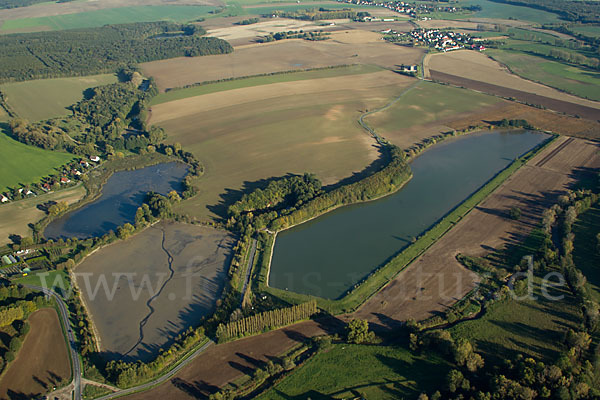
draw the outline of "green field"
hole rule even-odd
[[[356,75],[380,71],[380,67],[368,65],[353,65],[343,67],[294,72],[244,78],[202,85],[186,88],[173,90],[160,94],[152,99],[151,105],[155,105],[181,99],[223,91],[278,83],[342,76],[349,75]]]
[[[44,150],[36,147],[26,145],[11,138],[0,128],[0,160],[2,160],[2,167],[0,170],[0,192],[7,190],[10,187],[14,187],[20,184],[28,184],[39,181],[40,178],[54,172],[54,169],[70,161],[73,157],[71,154]]]
[[[6,112],[1,106],[0,108],[0,122],[6,122],[8,121],[10,117],[9,116]]]
[[[577,33],[587,36],[591,37],[596,38],[600,37],[600,25],[576,25],[578,26],[573,26],[569,28],[571,30]]]
[[[296,11],[322,7],[330,10],[347,8],[358,9],[373,9],[373,7],[344,3],[322,3],[316,2],[314,3],[290,5],[289,4],[283,5],[279,5],[275,4],[271,6],[252,7],[244,8],[245,12],[256,15],[268,14],[277,11],[291,12]]]
[[[99,27],[108,24],[117,24],[139,22],[148,22],[166,20],[177,22],[191,21],[208,15],[216,7],[204,6],[163,5],[165,6],[136,6],[105,9],[71,14],[32,18],[17,19],[5,21],[0,27],[0,31],[23,32],[44,30],[59,30],[80,28]]]
[[[365,121],[379,133],[386,138],[392,138],[394,133],[399,130],[442,120],[460,113],[472,111],[498,103],[499,99],[491,96],[463,89],[427,82],[423,82],[409,91],[391,106],[386,109],[368,116]]]
[[[576,267],[581,270],[586,277],[589,284],[595,294],[596,300],[600,300],[600,275],[599,271],[600,265],[600,250],[597,245],[598,243],[596,236],[600,231],[600,205],[596,203],[597,204],[580,216],[573,228],[573,232],[575,235],[573,257]]]
[[[317,355],[268,392],[257,398],[262,400],[297,399],[363,398],[368,399],[385,399],[416,398],[421,392],[431,392],[433,388],[441,386],[449,369],[448,364],[437,355],[427,354],[416,356],[403,348],[387,346],[335,344],[331,350]]]
[[[491,49],[487,52],[494,59],[499,62],[508,66],[514,73],[527,79],[541,83],[575,95],[593,100],[600,101],[600,73],[596,71],[587,70],[555,61],[551,61],[543,58],[516,52]]]
[[[562,288],[549,289],[549,293],[554,296],[564,295],[564,299],[557,301],[552,301],[541,296],[540,285],[541,279],[536,277],[533,286],[536,299],[517,300],[510,298],[491,305],[484,316],[477,320],[463,322],[450,329],[454,337],[463,337],[470,340],[485,358],[500,362],[504,359],[505,355],[522,353],[547,361],[553,361],[558,357],[565,332],[570,328],[577,329],[580,323],[580,311],[577,304],[577,300],[571,294],[566,285]]]
[[[10,107],[21,117],[33,122],[71,114],[67,107],[81,100],[86,89],[98,86],[116,82],[117,76],[110,74],[81,77],[47,79],[10,83],[0,85],[0,90],[6,95],[6,99]]]
[[[462,6],[480,5],[483,10],[467,15],[457,15],[453,18],[451,13],[449,19],[471,18],[514,19],[524,21],[529,21],[537,23],[550,23],[559,21],[558,15],[556,14],[541,10],[537,10],[532,8],[499,3],[494,2],[487,0],[459,0],[455,5]]]

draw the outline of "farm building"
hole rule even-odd
[[[17,263],[17,259],[12,255],[8,255],[8,257],[12,264],[13,263]]]
[[[5,256],[2,256],[2,261],[3,265],[8,265],[12,264],[12,263],[7,255],[3,255]]]
[[[400,67],[402,72],[417,72],[417,65],[401,65],[401,67]]]

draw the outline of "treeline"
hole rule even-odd
[[[249,25],[254,24],[259,22],[261,20],[258,18],[249,18],[235,23],[235,25]]]
[[[316,41],[327,40],[332,33],[325,33],[321,30],[322,31],[315,31],[305,32],[302,30],[298,31],[278,32],[274,34],[270,34],[257,39],[257,42],[261,43],[268,42],[277,41],[287,39],[302,39],[310,41]]]
[[[508,4],[520,6],[524,6],[541,10],[552,12],[558,14],[565,20],[582,22],[587,23],[591,23],[600,22],[600,14],[597,1],[584,1],[546,0],[490,0],[499,3]]]
[[[14,8],[25,7],[45,2],[48,2],[48,0],[0,0],[0,9],[10,9]],[[64,3],[69,2],[74,0],[58,0],[57,3]]]
[[[153,22],[116,25],[111,25],[95,28],[36,33],[5,35],[0,36],[0,53],[4,55],[0,60],[0,82],[67,76],[77,76],[108,72],[112,72],[125,65],[177,57],[230,53],[234,50],[229,43],[221,39],[200,36],[204,31],[194,26],[181,25],[167,22]],[[179,36],[155,37],[158,35],[167,34],[178,31]]]
[[[190,327],[184,332],[177,336],[174,342],[166,351],[162,351],[153,361],[146,363],[140,361],[136,362],[111,361],[105,366],[106,377],[118,386],[122,388],[145,382],[156,377],[162,372],[171,367],[175,362],[179,361],[182,356],[205,339],[204,328],[200,327],[196,329]]]
[[[412,177],[412,173],[405,157],[405,153],[395,145],[387,145],[382,149],[390,160],[387,165],[377,172],[357,182],[339,187],[321,195],[307,202],[301,207],[287,215],[281,216],[272,221],[270,227],[274,230],[281,230],[319,215],[338,206],[375,199],[396,190]]]
[[[338,10],[330,10],[323,8],[317,9],[308,9],[289,12],[283,11],[275,11],[263,16],[266,17],[270,17],[274,16],[284,18],[314,21],[328,19],[356,19],[371,15],[366,12],[357,12],[349,8],[346,8]]]
[[[292,324],[292,323],[309,318],[317,313],[317,306],[316,301],[312,301],[286,308],[267,311],[224,324],[219,325],[216,331],[216,335],[219,342],[224,342],[228,340],[245,336],[264,332],[271,329]]]
[[[313,174],[306,173],[302,176],[294,175],[270,181],[264,189],[257,189],[249,194],[245,194],[240,200],[231,205],[228,209],[228,214],[230,217],[237,218],[243,213],[272,209],[294,207],[300,206],[307,201],[322,193],[322,185],[320,180]]]

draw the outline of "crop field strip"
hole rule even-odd
[[[472,256],[481,256],[491,249],[500,249],[526,236],[538,222],[545,207],[552,204],[574,181],[580,169],[600,167],[597,143],[575,138],[540,167],[535,166],[570,138],[562,137],[511,176],[507,181],[430,248],[359,309],[353,316],[367,319],[378,325],[387,326],[390,321],[399,321],[411,318],[422,319],[444,309],[473,288],[477,280],[473,273],[465,269],[454,257],[460,253]],[[518,221],[507,218],[507,212],[513,205],[523,209],[523,217]],[[440,280],[451,285],[439,291]]]

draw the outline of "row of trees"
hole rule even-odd
[[[355,19],[371,15],[366,12],[357,12],[349,8],[347,8],[336,10],[330,10],[323,8],[317,9],[310,9],[285,12],[287,11],[274,11],[264,16],[267,17],[272,17],[273,15],[278,17],[312,21],[332,19]]]
[[[202,29],[168,22],[150,22],[118,25],[109,25],[97,28],[80,29],[50,32],[7,35],[0,36],[0,53],[4,55],[0,60],[0,81],[23,80],[67,76],[77,76],[116,71],[120,67],[125,65],[184,56],[194,56],[229,53],[234,50],[229,43],[217,38],[199,36],[205,33]],[[156,38],[157,35],[164,35],[173,32],[181,33],[175,36]]]
[[[317,313],[317,306],[316,301],[310,301],[291,307],[267,311],[224,324],[220,324],[217,328],[216,333],[217,339],[221,342],[248,335],[260,333],[274,328],[288,325],[301,320],[307,319]]]
[[[271,222],[271,228],[275,230],[283,229],[321,214],[333,208],[348,204],[375,199],[396,190],[412,177],[412,173],[406,159],[405,153],[399,148],[393,145],[388,145],[383,148],[390,159],[389,163],[379,171],[357,182],[339,187],[314,198],[289,214],[281,216]]]

